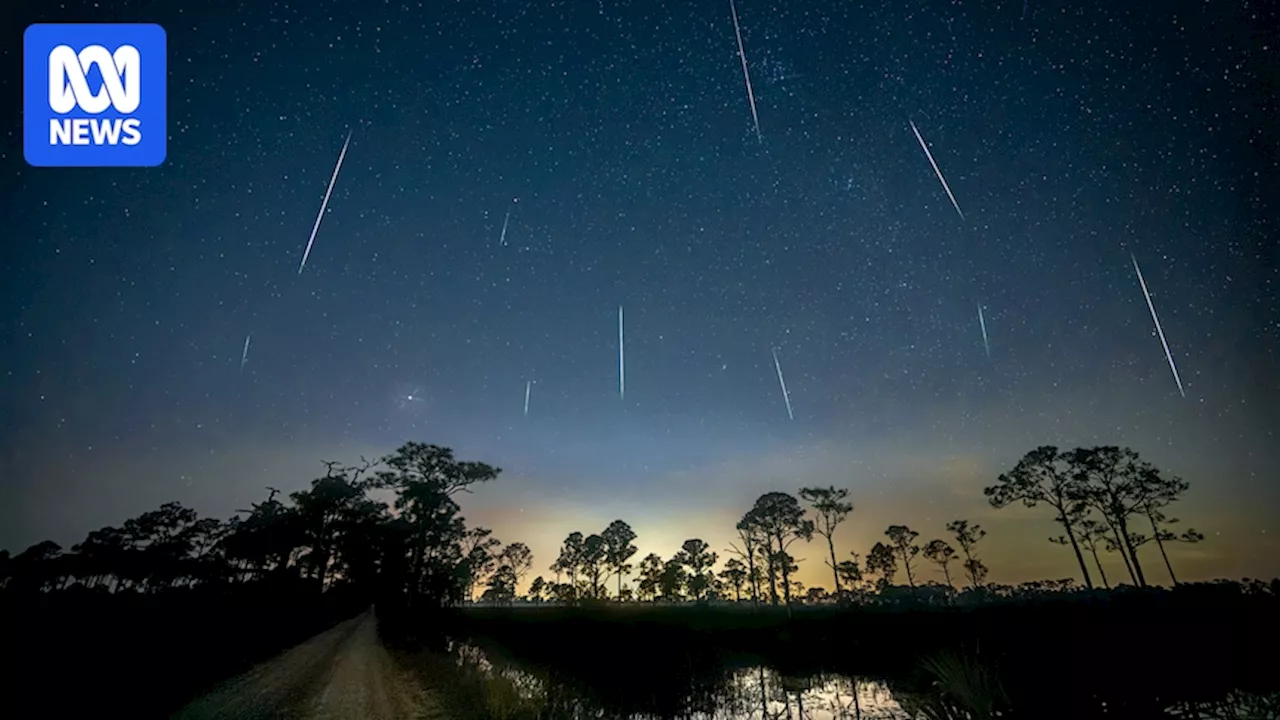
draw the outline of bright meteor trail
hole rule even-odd
[[[790,420],[794,421],[794,416],[788,392],[775,348],[772,352],[776,370],[789,417]]]
[[[759,142],[763,143],[759,125],[757,110],[747,62],[735,4],[734,0],[730,0],[731,11],[739,53],[743,71],[747,94],[752,115],[756,135]]]
[[[315,239],[326,209],[339,172],[347,151],[353,130],[349,132],[341,151],[332,176],[323,199],[320,210],[314,225],[297,274],[301,275],[305,267]]]
[[[980,303],[977,307],[981,330],[985,349],[988,359],[990,359],[991,355],[986,325],[981,304]]]
[[[527,381],[526,386],[526,390],[524,402],[524,416],[528,417],[530,397],[531,387],[532,381]]]
[[[1144,280],[1135,256],[1131,254],[1132,261],[1156,329],[1161,342],[1174,379],[1179,389],[1181,396],[1185,398],[1185,391],[1181,382],[1180,377],[1157,315],[1150,295]]]
[[[926,155],[943,187],[960,217],[964,221],[964,216],[953,194],[941,172],[929,149],[915,125],[913,121],[909,120],[912,129]]]
[[[249,350],[251,337],[251,333],[246,335],[246,337],[242,353],[242,359],[240,365],[240,371],[242,372],[247,362],[247,358]]]

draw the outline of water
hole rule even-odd
[[[765,666],[723,668],[716,672],[700,671],[690,684],[676,689],[665,684],[621,678],[589,686],[566,677],[549,668],[527,668],[494,659],[475,644],[451,643],[450,650],[458,665],[463,684],[473,688],[464,701],[501,720],[598,720],[604,718],[634,720],[979,720],[1008,716],[993,710],[989,712],[964,710],[931,687],[909,687],[893,681],[835,675],[789,676]],[[1203,720],[1275,720],[1280,718],[1280,694],[1258,695],[1237,692],[1219,701],[1207,703],[1173,702],[1155,717]],[[1098,707],[1098,718],[1117,717],[1104,706]]]

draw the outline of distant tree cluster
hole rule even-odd
[[[45,592],[74,586],[93,591],[154,593],[183,588],[280,583],[309,586],[320,592],[340,585],[392,592],[409,602],[441,605],[460,601],[487,572],[500,576],[495,585],[513,590],[532,562],[528,547],[515,543],[496,555],[488,530],[467,528],[453,496],[497,477],[500,470],[482,463],[456,460],[448,448],[411,442],[379,461],[348,467],[328,462],[325,475],[282,501],[277,490],[268,487],[268,498],[226,521],[199,517],[196,511],[171,502],[115,527],[97,529],[67,551],[52,541],[43,541],[14,556],[0,551],[0,587],[13,592]],[[369,496],[375,490],[392,491],[392,505]]]
[[[736,524],[737,540],[728,549],[726,562],[716,571],[717,556],[701,538],[689,539],[669,560],[649,553],[635,569],[635,590],[622,581],[634,568],[627,562],[635,553],[635,532],[619,519],[598,535],[569,534],[552,568],[554,582],[536,578],[527,599],[567,603],[611,598],[603,577],[617,578],[614,600],[663,601],[746,601],[790,608],[795,602],[913,602],[952,603],[960,599],[979,600],[1072,590],[1074,580],[1034,581],[1015,588],[991,585],[978,546],[988,533],[979,525],[963,518],[945,523],[946,537],[919,543],[920,533],[904,525],[891,525],[863,559],[855,550],[842,559],[835,539],[836,531],[854,512],[847,488],[807,487],[796,493],[764,493]],[[1087,589],[1094,588],[1080,548],[1090,552],[1105,586],[1109,587],[1097,552],[1119,552],[1136,587],[1147,585],[1136,550],[1153,540],[1173,581],[1178,583],[1165,547],[1170,542],[1199,542],[1204,536],[1192,529],[1177,535],[1168,528],[1179,521],[1163,512],[1189,488],[1185,481],[1165,476],[1130,449],[1103,447],[1062,452],[1046,446],[1029,453],[985,493],[997,509],[1019,501],[1027,506],[1048,505],[1066,534],[1050,540],[1075,548]],[[831,573],[832,589],[804,586],[794,578],[799,562],[790,550],[797,541],[824,543],[824,562]],[[922,581],[920,559],[935,567],[944,582]],[[1150,535],[1134,530],[1135,519],[1150,524]]]
[[[618,519],[596,534],[569,533],[550,567],[552,578],[534,577],[522,599],[518,589],[533,567],[533,554],[525,543],[502,544],[487,527],[467,527],[454,496],[499,476],[499,468],[455,459],[448,448],[411,442],[381,460],[349,467],[327,462],[325,475],[281,502],[271,487],[267,499],[227,521],[198,517],[195,511],[171,502],[118,526],[95,530],[68,551],[46,540],[15,556],[0,552],[0,587],[17,592],[41,592],[76,586],[102,592],[152,592],[201,586],[282,583],[309,585],[317,591],[348,585],[390,593],[410,604],[448,605],[478,598],[489,603],[615,601],[666,602],[746,602],[791,608],[795,603],[952,602],[1073,589],[1074,580],[1043,581],[1012,588],[991,585],[977,547],[987,534],[978,524],[961,518],[945,524],[946,537],[919,543],[920,533],[904,525],[890,525],[865,556],[837,550],[836,531],[855,511],[847,488],[805,487],[795,495],[774,491],[761,495],[736,524],[737,538],[725,552],[726,562],[701,538],[688,539],[670,559],[651,552],[634,564],[636,532]],[[1087,590],[1095,587],[1084,554],[1089,553],[1103,586],[1110,589],[1098,552],[1119,553],[1135,587],[1148,584],[1137,550],[1154,542],[1174,584],[1178,582],[1166,549],[1173,542],[1199,542],[1204,536],[1191,528],[1177,535],[1166,511],[1189,487],[1183,480],[1165,475],[1127,448],[1099,447],[1063,452],[1049,446],[1034,449],[984,491],[993,506],[1047,506],[1064,533],[1050,540],[1072,548]],[[805,587],[795,577],[800,563],[792,552],[796,542],[820,541],[833,588]],[[935,567],[942,581],[922,581],[921,559]],[[390,491],[391,504],[369,496],[372,491]]]

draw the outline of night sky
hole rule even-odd
[[[670,555],[686,537],[702,537],[723,552],[736,520],[761,492],[817,484],[850,487],[857,509],[837,540],[864,554],[890,523],[908,523],[928,541],[957,516],[978,520],[995,582],[1075,574],[1046,510],[990,509],[980,491],[1035,445],[1126,444],[1193,487],[1175,514],[1209,538],[1173,554],[1185,579],[1280,574],[1280,270],[1277,229],[1277,8],[1271,3],[1178,0],[1156,3],[738,0],[736,7],[760,124],[756,135],[728,0],[194,2],[64,3],[5,20],[3,170],[0,344],[0,546],[16,551],[47,537],[68,546],[94,530],[174,499],[223,519],[265,497],[265,485],[294,491],[323,473],[322,461],[381,456],[409,439],[439,444],[504,469],[501,479],[463,500],[468,519],[533,547],[537,574],[569,531],[598,532],[616,516],[633,524],[641,551]],[[159,22],[168,31],[169,156],[162,168],[32,169],[21,148],[21,33],[28,22]],[[352,141],[303,274],[297,269],[347,131]],[[1186,391],[1180,395],[1133,269],[1138,260]],[[618,397],[617,308],[625,307],[626,394]],[[957,214],[909,124],[915,122],[964,214]],[[814,545],[800,579],[829,582]],[[794,411],[790,420],[771,352],[775,347]]]

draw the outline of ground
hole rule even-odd
[[[207,717],[234,720],[254,720],[261,718],[292,720],[395,720],[405,719],[438,720],[444,717],[429,693],[414,681],[410,673],[396,664],[378,638],[376,618],[371,610],[360,616],[340,624],[242,675],[224,683],[175,714],[174,720],[199,720]]]

